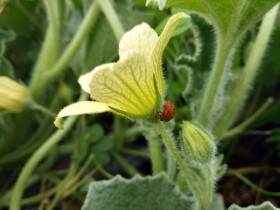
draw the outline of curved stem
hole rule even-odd
[[[77,52],[81,45],[84,40],[91,30],[94,23],[97,19],[99,12],[99,8],[96,2],[93,2],[86,15],[81,25],[77,31],[73,39],[67,47],[65,51],[59,60],[53,68],[48,72],[46,72],[46,76],[52,78],[56,76],[62,72]]]
[[[47,114],[48,115],[55,119],[56,115],[57,114],[52,111],[39,104],[34,101],[33,100],[32,107],[33,108]]]
[[[247,185],[256,191],[264,195],[279,197],[280,196],[280,192],[276,192],[268,191],[256,185],[244,176],[236,171],[231,169],[228,169],[227,173],[235,176],[245,183]]]
[[[262,114],[274,100],[273,98],[268,98],[266,102],[251,116],[239,125],[228,131],[223,135],[223,138],[229,138],[231,137],[239,134],[250,124]]]
[[[102,165],[97,162],[96,159],[93,159],[94,164],[95,162],[96,167],[101,174],[106,178],[109,179],[113,179],[111,178],[115,177],[106,170],[102,167]]]
[[[47,9],[49,22],[48,27],[41,51],[37,60],[30,83],[31,94],[33,98],[38,99],[41,95],[43,91],[39,91],[41,88],[42,84],[48,83],[42,79],[42,74],[56,62],[59,52],[60,39],[59,34],[60,36],[60,30],[61,20],[59,17],[62,9],[61,2],[62,1],[45,0],[45,4]]]
[[[134,175],[141,174],[131,165],[121,156],[115,152],[113,152],[112,155],[114,158],[119,164],[127,173],[128,174],[131,176],[136,176]]]
[[[217,122],[214,132],[219,138],[227,128],[231,125],[238,115],[240,110],[243,105],[247,95],[255,78],[262,59],[264,55],[270,36],[273,30],[274,23],[276,19],[278,10],[279,4],[278,4],[268,12],[265,16],[260,27],[260,29],[250,55],[242,72],[232,89],[230,97],[232,99],[225,108],[225,111],[222,118]]]
[[[150,156],[148,152],[146,151],[136,150],[134,149],[124,148],[120,151],[125,154],[134,156],[144,158],[150,158]]]
[[[50,210],[54,209],[56,205],[59,201],[61,198],[65,198],[66,197],[74,191],[78,187],[77,183],[82,179],[82,176],[83,174],[91,163],[93,159],[93,155],[90,155],[89,157],[84,164],[79,170],[77,174],[73,174],[73,177],[70,177],[67,179],[62,183],[60,188],[57,192],[54,198],[49,206],[46,210]]]
[[[99,12],[99,8],[96,2],[94,1],[88,11],[82,23],[74,37],[58,61],[49,71],[45,72],[44,73],[40,78],[34,79],[32,80],[30,88],[31,88],[32,95],[37,96],[37,98],[42,94],[49,83],[51,81],[66,69],[67,66],[71,60],[75,55],[78,51],[82,43],[91,30],[93,25],[97,19]],[[43,76],[44,80],[41,80]]]
[[[20,205],[22,206],[26,206],[31,205],[37,202],[39,202],[45,199],[46,198],[51,196],[54,195],[59,188],[61,186],[57,186],[53,188],[46,192],[40,193],[34,196],[26,198],[21,200]],[[3,201],[3,203],[0,199],[0,207],[5,207],[10,205],[10,203],[7,199],[7,201]]]
[[[53,131],[55,129],[52,124],[53,120],[48,117],[50,116],[44,116],[44,118],[40,120],[40,124],[38,128],[34,134],[30,136],[30,138],[23,142],[20,148],[13,151],[6,155],[1,157],[0,161],[0,165],[6,165],[13,164],[13,162],[17,161],[20,159],[22,160],[34,151],[35,149],[40,147],[40,146],[45,140]],[[50,105],[49,109],[51,110],[55,110],[60,106],[60,96],[58,93],[53,99]]]
[[[118,41],[120,41],[121,38],[124,33],[124,29],[116,13],[110,0],[97,0],[98,3],[106,17],[114,33],[114,34]]]
[[[35,168],[39,163],[48,153],[52,148],[54,146],[63,139],[63,138],[73,126],[77,118],[77,116],[73,116],[75,117],[70,117],[65,121],[64,128],[66,129],[56,131],[42,146],[35,152],[27,162],[23,168],[16,182],[13,192],[11,201],[10,210],[20,210],[20,204],[26,182]],[[82,94],[80,98],[80,100],[82,100],[86,99],[87,95],[86,94]]]

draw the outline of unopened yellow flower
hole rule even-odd
[[[5,76],[0,76],[0,108],[4,109],[8,111],[18,111],[22,109],[30,99],[28,89],[23,85],[16,82]]]
[[[132,119],[155,119],[158,115],[159,110],[165,93],[164,82],[161,64],[162,53],[168,42],[178,21],[188,16],[183,13],[178,13],[170,18],[160,36],[147,24],[143,23],[134,27],[133,29],[124,34],[119,44],[119,56],[120,58],[118,62],[101,65],[95,68],[90,72],[81,76],[78,81],[84,91],[86,91],[94,101],[84,101],[71,104],[60,111],[55,121],[56,127],[61,127],[61,118],[72,115],[85,114],[94,114],[108,111]]]
[[[183,147],[186,154],[192,157],[192,159],[203,163],[208,162],[214,157],[215,151],[214,137],[208,131],[198,124],[189,122],[187,121],[183,121],[182,126],[182,137]]]

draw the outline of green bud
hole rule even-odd
[[[183,147],[186,154],[190,156],[195,160],[202,163],[207,162],[211,160],[215,153],[215,148],[214,139],[212,135],[205,129],[201,126],[195,123],[192,123],[187,121],[183,121],[182,128],[182,135]]]
[[[15,81],[14,81],[8,77],[4,76],[0,76],[0,109],[2,109],[13,112],[19,111],[23,109],[30,101],[30,96],[27,87]]]

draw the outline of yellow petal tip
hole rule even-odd
[[[54,124],[57,128],[62,129],[63,129],[62,123],[62,119],[60,118],[56,118],[56,121],[55,119]]]

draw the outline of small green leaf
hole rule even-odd
[[[93,150],[94,151],[109,151],[113,146],[113,136],[109,135],[111,136],[106,136],[99,141],[99,142],[94,145]]]
[[[104,136],[104,132],[103,127],[99,124],[94,124],[94,125],[88,128],[86,132],[85,138],[89,138],[91,142],[95,142],[100,139]]]
[[[110,157],[109,153],[101,151],[95,151],[94,154],[94,156],[97,162],[102,165],[106,165],[110,162],[111,158],[111,155]]]
[[[8,60],[4,57],[0,56],[0,75],[3,76],[7,76],[7,77],[15,79],[13,66],[12,65],[9,60]]]
[[[94,182],[90,185],[88,193],[84,204],[81,210],[99,210],[103,209],[110,210],[169,210],[190,210],[195,209],[195,202],[183,194],[174,183],[170,181],[166,174],[163,173],[153,177],[143,177],[137,176],[129,180],[123,178],[118,176],[110,180],[104,181]]]
[[[234,204],[230,206],[228,210],[279,210],[279,209],[275,207],[269,202],[264,202],[263,204],[256,206],[252,205],[247,207],[240,207]]]

